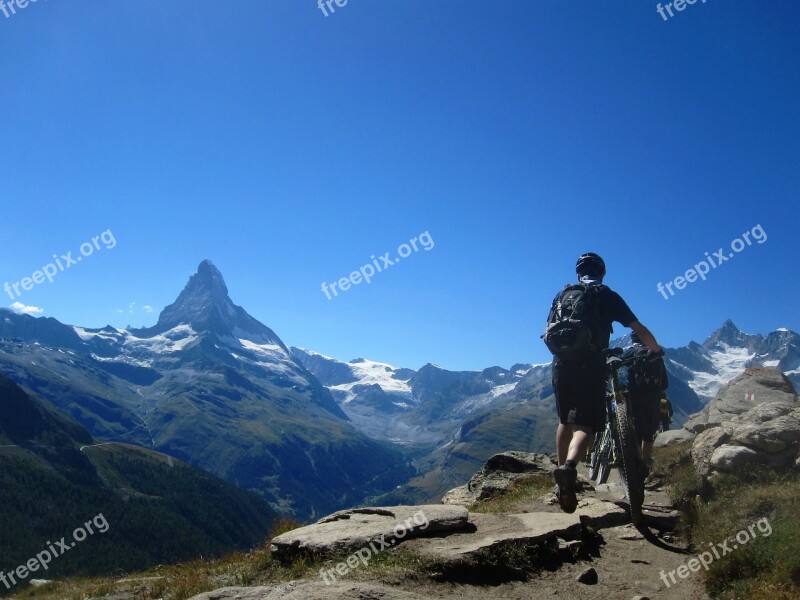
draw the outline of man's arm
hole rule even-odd
[[[661,348],[653,335],[647,327],[642,324],[637,320],[632,322],[629,326],[638,336],[641,341],[652,350],[657,353],[661,351]]]

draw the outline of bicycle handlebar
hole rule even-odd
[[[625,350],[621,348],[610,348],[602,351],[602,355],[608,366],[615,370],[638,363],[642,363],[665,355],[663,349],[657,353],[650,352],[637,355],[638,354],[634,354],[627,358],[620,358]]]

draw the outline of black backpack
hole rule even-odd
[[[655,360],[649,360],[636,363],[629,368],[628,373],[628,387],[639,391],[661,391],[666,389],[668,384],[666,370],[663,359],[659,358]],[[638,355],[643,355],[647,353],[648,349],[642,345],[635,345],[632,350]]]
[[[548,348],[554,356],[564,360],[579,360],[601,349],[598,344],[602,328],[599,296],[605,285],[594,283],[569,284],[555,298],[549,313],[543,339]]]

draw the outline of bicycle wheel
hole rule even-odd
[[[642,518],[642,506],[644,499],[644,483],[635,433],[627,401],[617,403],[616,417],[618,426],[617,432],[620,451],[621,465],[620,474],[623,480],[629,501],[631,518],[634,525],[638,527]]]
[[[590,480],[596,480],[601,466],[599,461],[597,457],[597,452],[593,452],[592,458],[590,466]]]
[[[590,480],[596,480],[600,466],[600,462],[603,436],[602,434],[596,437],[591,453],[590,464]]]
[[[598,484],[604,484],[607,482],[611,469],[611,463],[603,463],[600,467],[599,471],[599,475]]]

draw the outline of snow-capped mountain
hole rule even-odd
[[[138,329],[72,327],[50,318],[35,318],[0,309],[0,373],[46,398],[86,426],[96,438],[129,442],[163,451],[262,494],[280,509],[293,511],[301,517],[313,517],[405,484],[415,471],[406,457],[413,453],[422,476],[403,488],[417,491],[391,500],[433,500],[438,492],[460,484],[496,452],[513,448],[531,451],[552,451],[555,416],[550,365],[517,364],[508,369],[495,366],[479,371],[450,371],[429,363],[416,371],[362,358],[345,363],[301,347],[288,348],[277,334],[231,301],[221,273],[205,260],[173,304],[165,307],[154,327]],[[784,328],[766,335],[742,333],[729,320],[704,342],[668,350],[669,394],[675,408],[675,426],[702,407],[720,387],[754,364],[779,368],[800,386],[800,336]],[[407,446],[402,453],[393,442]]]
[[[278,507],[306,519],[350,505],[402,483],[412,471],[402,451],[374,441],[352,425],[329,391],[295,357],[275,333],[232,302],[221,274],[209,261],[203,261],[175,302],[164,309],[154,327],[128,330],[110,327],[95,329],[68,326],[51,319],[38,319],[4,310],[0,314],[0,373],[39,393],[82,423],[97,438],[129,442],[157,449],[210,471],[245,488],[257,490]]]
[[[292,351],[296,358],[325,385],[350,419],[361,429],[374,437],[406,443],[438,444],[444,442],[463,419],[477,410],[491,405],[496,398],[512,391],[531,369],[532,365],[516,365],[509,370],[494,367],[480,371],[453,372],[429,363],[417,371],[361,358],[346,363],[309,350],[292,347]]]
[[[749,366],[761,366],[777,368],[785,373],[796,386],[800,387],[800,335],[783,328],[772,332],[766,336],[741,332],[732,321],[728,320],[701,344],[694,342],[685,347],[667,351],[670,366],[677,376],[688,384],[701,400],[706,403],[715,397],[720,388],[739,375]]]
[[[508,370],[498,367],[472,372],[451,372],[429,364],[417,371],[360,359],[347,364],[305,349],[291,348],[296,357],[328,387],[342,408],[356,425],[374,437],[427,446],[431,451],[416,462],[428,472],[386,500],[407,502],[432,500],[441,492],[460,484],[493,454],[510,448],[551,452],[556,421],[550,365],[516,364]],[[728,321],[701,345],[694,342],[685,347],[667,350],[667,368],[670,380],[668,393],[675,409],[674,426],[682,425],[690,415],[702,409],[720,387],[742,373],[748,365],[780,367],[800,388],[798,343],[800,336],[785,329],[775,331],[766,336],[744,334]],[[614,341],[612,345],[624,347],[630,344],[630,336],[625,336]]]

